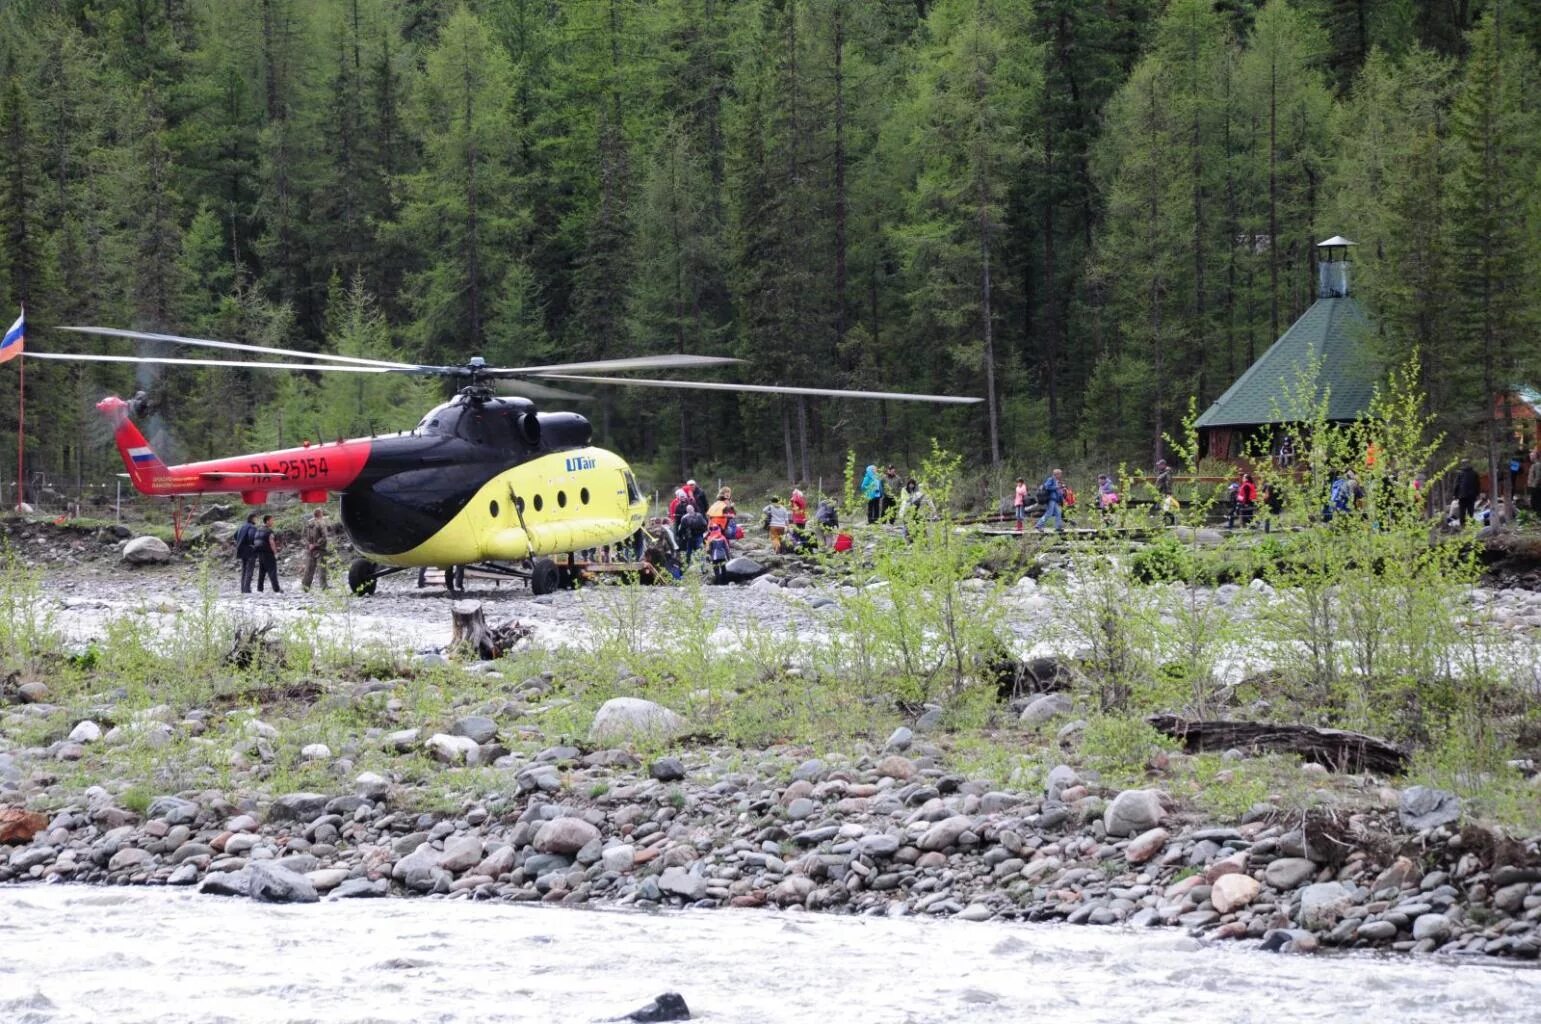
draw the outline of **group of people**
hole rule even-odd
[[[714,503],[707,505],[705,492],[695,480],[689,480],[677,490],[668,508],[669,519],[679,543],[680,553],[685,566],[693,564],[696,555],[703,552],[714,578],[720,579],[725,575],[726,565],[731,555],[731,541],[743,537],[742,529],[737,522],[737,511],[730,486],[721,487]]]
[[[894,465],[887,466],[886,471],[880,473],[876,464],[868,464],[860,484],[860,490],[867,504],[867,520],[869,525],[898,521],[902,522],[915,515],[925,515],[934,510],[934,505],[913,476],[902,480]]]
[[[254,574],[258,592],[262,592],[270,581],[272,592],[281,593],[277,570],[277,558],[280,548],[272,514],[263,515],[259,523],[257,513],[250,513],[234,535],[234,548],[240,567],[240,588],[242,593],[251,593]],[[329,588],[326,560],[328,549],[328,533],[324,511],[318,507],[302,528],[302,542],[305,546],[306,556],[301,583],[303,590],[308,591],[317,579],[324,590]]]

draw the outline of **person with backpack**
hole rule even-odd
[[[688,492],[685,487],[681,487],[676,490],[668,508],[668,517],[670,521],[677,529],[684,514],[684,510],[688,505],[692,504],[689,499]]]
[[[709,526],[705,536],[707,555],[712,567],[713,581],[719,583],[724,582],[726,577],[725,567],[729,557],[730,547],[724,528],[714,522]]]
[[[1354,497],[1354,486],[1351,476],[1334,472],[1331,477],[1329,488],[1329,500],[1330,506],[1323,519],[1330,520],[1337,515],[1345,514],[1351,510]]]
[[[1026,513],[1029,496],[1025,478],[1018,477],[1015,482],[1015,487],[1013,503],[1015,526],[1016,532],[1020,533],[1025,529]]]
[[[1056,532],[1063,532],[1064,525],[1062,508],[1065,496],[1065,489],[1062,470],[1056,467],[1040,488],[1038,494],[1039,504],[1045,507],[1045,511],[1036,523],[1035,530],[1041,533],[1051,520],[1055,524]]]
[[[234,538],[235,550],[240,566],[240,589],[242,593],[250,593],[257,560],[257,553],[255,545],[255,536],[258,528],[256,524],[257,516],[254,512],[247,515],[245,522],[238,529]]]
[[[677,531],[684,562],[687,566],[692,564],[696,552],[700,550],[709,526],[707,518],[693,505],[686,503]]]

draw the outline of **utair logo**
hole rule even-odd
[[[584,470],[589,470],[595,468],[595,459],[591,457],[584,457],[580,456],[566,459],[565,466],[566,472],[574,472]]]

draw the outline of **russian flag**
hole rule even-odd
[[[22,355],[24,350],[25,330],[25,315],[23,311],[7,331],[0,343],[0,364],[14,357]]]
[[[156,457],[152,450],[148,447],[129,447],[128,452],[132,460],[136,465],[141,464],[152,463],[156,461]]]

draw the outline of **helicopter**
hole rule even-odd
[[[128,400],[110,394],[96,405],[110,424],[132,486],[147,496],[235,493],[248,505],[262,505],[272,493],[293,493],[304,503],[324,503],[332,492],[339,495],[339,520],[359,556],[349,565],[348,588],[359,596],[373,593],[379,578],[411,568],[443,568],[448,590],[467,567],[489,574],[524,578],[537,596],[576,582],[573,553],[625,541],[642,529],[649,506],[630,467],[618,454],[593,445],[590,421],[574,411],[539,411],[532,399],[583,400],[584,396],[550,386],[553,382],[961,404],[981,401],[973,397],[609,376],[615,373],[721,367],[745,362],[732,357],[671,354],[516,367],[493,367],[477,356],[460,365],[418,364],[105,327],[74,326],[57,329],[102,337],[286,357],[290,362],[28,351],[28,357],[70,361],[205,366],[299,372],[401,374],[458,381],[462,386],[450,400],[432,408],[410,431],[167,466],[133,422],[148,402],[143,391]],[[498,394],[495,381],[511,381],[524,395]]]

